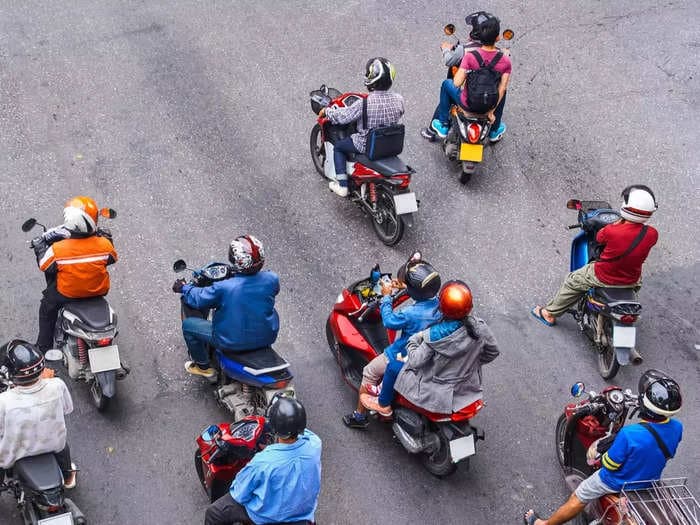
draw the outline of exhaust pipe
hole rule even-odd
[[[642,364],[643,360],[642,356],[641,355],[636,349],[637,348],[633,348],[631,349],[630,350],[630,360],[634,365],[638,365]]]
[[[404,448],[410,453],[415,454],[430,450],[434,450],[440,446],[438,435],[429,431],[423,438],[416,438],[412,436],[397,423],[395,422],[392,426],[394,434],[399,440]]]

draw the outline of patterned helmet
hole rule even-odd
[[[95,232],[98,219],[98,209],[96,203],[92,198],[84,196],[76,196],[68,201],[65,205],[63,212],[64,218],[64,227],[71,231],[76,232],[91,234]]]
[[[382,57],[376,57],[371,59],[366,63],[364,84],[369,91],[376,90],[387,90],[391,87],[396,76],[396,70],[390,61]]]
[[[4,345],[3,349],[6,356],[6,364],[13,382],[16,385],[26,385],[35,382],[40,376],[45,366],[45,362],[43,354],[32,344],[26,341],[15,339]]]
[[[252,274],[256,273],[263,267],[265,258],[263,245],[260,240],[251,235],[244,235],[236,238],[230,243],[229,258],[235,272],[243,274]]]

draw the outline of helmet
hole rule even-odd
[[[643,185],[631,185],[624,189],[621,194],[623,201],[621,208],[621,214],[622,218],[628,221],[638,223],[645,223],[652,215],[658,207],[655,197],[651,189]]]
[[[439,308],[445,318],[450,319],[462,319],[466,317],[471,313],[473,306],[473,300],[471,291],[467,284],[458,280],[452,280],[444,284],[439,294]]]
[[[484,11],[479,11],[468,15],[465,19],[466,23],[472,27],[469,37],[473,40],[481,42],[484,40],[488,42],[493,41],[493,43],[500,32],[500,20],[492,14]],[[488,21],[491,21],[484,28],[486,31],[482,34],[482,24]],[[492,34],[494,26],[496,29],[494,34]]]
[[[76,196],[68,201],[65,205],[63,212],[64,218],[64,225],[69,231],[91,234],[95,232],[98,219],[98,209],[96,203],[92,198],[84,196]]]
[[[435,296],[440,289],[441,281],[439,273],[428,263],[422,260],[422,256],[420,252],[415,252],[413,256],[403,265],[399,269],[397,273],[397,279],[405,283],[407,288],[408,295],[415,300],[422,300],[429,299]]]
[[[393,65],[386,59],[382,57],[376,57],[371,59],[366,63],[364,84],[370,91],[375,90],[388,90],[392,85],[396,75],[396,71]]]
[[[253,274],[258,272],[263,266],[265,257],[262,242],[252,235],[244,235],[236,238],[230,243],[229,254],[229,259],[233,267],[235,272],[243,274]]]
[[[38,350],[36,346],[23,340],[15,339],[4,345],[2,354],[6,352],[6,365],[13,383],[16,385],[24,385],[33,383],[39,378],[45,366],[45,362],[43,354]]]
[[[682,405],[682,398],[680,388],[677,382],[664,373],[658,370],[651,369],[646,371],[640,378],[638,388],[639,392],[640,412],[640,417],[652,420],[662,420],[675,414],[679,411]]]
[[[283,438],[295,437],[302,433],[306,427],[307,418],[305,409],[301,403],[289,394],[283,393],[275,395],[268,407],[266,416],[274,433]]]

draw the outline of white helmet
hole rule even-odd
[[[632,185],[624,189],[622,193],[623,201],[620,211],[622,218],[628,221],[636,223],[645,223],[652,215],[657,210],[658,206],[653,193],[647,186],[641,185]]]
[[[66,204],[63,211],[64,219],[64,227],[73,232],[92,234],[96,231],[98,216],[99,211],[95,202],[92,198],[84,196],[78,196],[69,200]]]

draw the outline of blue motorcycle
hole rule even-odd
[[[570,312],[577,321],[580,329],[593,342],[598,355],[598,370],[603,379],[610,379],[617,375],[620,365],[639,364],[643,361],[635,348],[636,340],[636,329],[635,324],[643,308],[637,300],[636,292],[631,288],[591,288]],[[619,212],[613,209],[609,203],[604,201],[584,201],[572,199],[567,202],[567,208],[578,210],[578,223],[567,228],[572,229],[582,229],[572,240],[570,263],[570,271],[574,271],[595,260],[603,249],[596,241],[597,232],[607,225],[615,222],[621,218]]]
[[[290,392],[294,394],[293,378],[289,363],[271,347],[242,351],[229,351],[209,345],[210,359],[211,366],[216,369],[217,375],[208,380],[215,386],[214,395],[219,403],[233,414],[234,420],[238,421],[249,415],[264,415],[267,407],[274,395],[279,392]],[[178,273],[187,270],[193,272],[189,284],[198,287],[205,287],[223,279],[235,278],[235,273],[228,263],[213,262],[199,269],[188,268],[184,260],[177,260],[173,266],[173,270]],[[198,317],[212,320],[214,309],[203,311],[194,309],[182,302],[181,309],[181,318]]]

